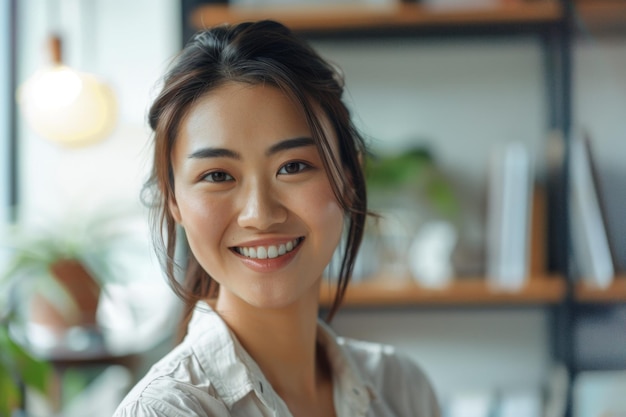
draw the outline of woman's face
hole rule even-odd
[[[335,197],[302,110],[278,89],[270,86],[228,83],[212,91],[197,101],[181,125],[172,156],[176,200],[169,207],[175,219],[185,230],[190,247],[201,266],[220,284],[220,301],[224,298],[240,300],[257,307],[275,308],[287,306],[307,296],[317,298],[319,281],[340,239],[343,223],[344,213]],[[334,148],[337,153],[336,138],[327,130]]]

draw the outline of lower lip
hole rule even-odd
[[[236,252],[232,252],[244,263],[244,265],[256,272],[263,273],[273,272],[281,269],[287,265],[297,254],[302,246],[303,241],[291,251],[281,256],[275,258],[257,259],[246,257]]]

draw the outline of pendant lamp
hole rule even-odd
[[[49,140],[66,147],[80,147],[92,144],[105,139],[111,132],[115,125],[117,117],[117,103],[113,92],[110,87],[92,74],[79,72],[63,64],[61,39],[57,36],[50,36],[49,43],[51,62],[49,66],[38,71],[18,89],[18,102],[26,121],[37,134]]]

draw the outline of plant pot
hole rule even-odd
[[[62,259],[50,265],[49,272],[65,295],[64,300],[55,299],[47,294],[35,294],[31,302],[30,318],[32,322],[46,327],[58,333],[62,333],[68,329],[75,326],[91,328],[96,327],[97,323],[96,316],[101,289],[96,280],[80,261],[72,259]]]

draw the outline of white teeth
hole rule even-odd
[[[246,257],[254,259],[271,259],[276,258],[285,254],[291,251],[301,242],[299,238],[288,242],[285,244],[281,244],[277,246],[273,245],[268,246],[246,247],[239,247],[235,250],[240,254]]]

